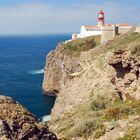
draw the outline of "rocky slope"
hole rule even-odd
[[[23,107],[17,102],[12,99],[12,98],[4,96],[0,96],[0,140],[57,140],[56,136],[53,133],[49,132],[48,127],[46,126],[44,126],[38,123],[36,117],[31,114],[28,110]]]
[[[45,94],[53,95],[57,95],[65,85],[68,79],[70,80],[70,77],[67,75],[70,73],[74,71],[75,71],[79,70],[78,65],[78,59],[74,57],[70,57],[67,53],[64,45],[59,44],[56,50],[52,52],[49,53],[47,59],[45,73],[43,85],[43,89]]]
[[[80,54],[83,50],[84,51],[88,50],[99,44],[100,36],[99,36],[95,38],[93,37],[86,39],[81,40],[77,40],[71,43],[66,43],[68,44],[62,43],[58,44],[57,49],[49,53],[46,60],[45,73],[44,77],[43,86],[44,94],[55,95],[59,94],[64,87],[66,86],[68,80],[69,82],[72,78],[73,77],[69,75],[72,73],[77,72],[81,70],[80,59],[79,61]],[[92,45],[87,45],[88,42],[88,44],[90,43]]]
[[[115,51],[113,56],[111,58],[109,64],[114,67],[114,68],[116,71],[116,75],[112,78],[112,82],[115,86],[116,87],[116,91],[123,100],[126,100],[127,96],[131,96],[137,99],[140,99],[140,95],[139,93],[140,89],[139,80],[140,74],[139,76],[140,70],[140,61],[139,57],[131,54],[131,50],[125,49],[127,50],[119,50]],[[140,48],[140,46],[134,46],[134,48],[132,49],[139,48]],[[138,49],[137,51],[139,51]]]
[[[43,86],[44,91],[48,94],[58,95],[54,107],[52,111],[52,120],[49,125],[51,129],[58,134],[61,139],[88,139],[115,140],[121,138],[125,138],[130,137],[139,138],[138,133],[135,129],[139,130],[140,125],[139,122],[140,119],[139,114],[140,109],[139,108],[140,102],[136,100],[139,99],[139,69],[140,65],[139,61],[140,51],[140,34],[132,32],[117,37],[113,40],[109,41],[105,44],[99,45],[98,40],[89,38],[82,40],[78,40],[65,44],[60,44],[57,49],[48,55],[46,64],[45,71]]]

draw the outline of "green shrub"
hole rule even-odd
[[[138,140],[137,136],[136,135],[136,129],[131,128],[130,130],[129,128],[129,130],[125,136],[122,138],[117,139],[119,140]]]
[[[101,96],[97,96],[99,97],[94,98],[91,103],[91,107],[93,111],[98,111],[104,109],[106,109],[110,104],[111,103],[110,100]]]
[[[96,129],[94,136],[95,139],[96,137],[96,139],[104,135],[106,131],[106,129],[105,125],[101,125],[100,128]]]
[[[114,107],[114,108],[107,109],[106,114],[107,121],[108,120],[116,120],[120,119],[127,118],[130,113],[131,113],[131,109],[129,107],[123,108],[118,107]]]
[[[68,44],[64,44],[66,48],[69,48],[67,49],[69,54],[72,55],[76,56],[80,54],[80,52],[89,50],[90,49],[91,49],[100,44],[100,41],[101,37],[99,36],[93,36],[85,38],[80,39],[80,38],[67,43]]]
[[[136,101],[135,99],[129,98],[124,102],[118,98],[112,101],[109,99],[101,96],[93,97],[91,96],[89,100],[76,108],[75,109],[69,116],[69,114],[65,114],[64,118],[60,120],[60,122],[54,122],[52,125],[55,123],[57,124],[59,123],[59,125],[57,129],[57,133],[62,135],[64,140],[65,139],[70,140],[70,139],[75,138],[87,139],[88,138],[95,139],[100,137],[104,135],[105,133],[106,127],[105,127],[103,122],[110,121],[108,122],[114,121],[112,122],[117,122],[118,119],[124,119],[128,117],[128,116],[132,114],[137,114],[135,113],[140,112],[140,101]],[[119,139],[122,140],[130,140],[127,138],[133,138],[134,134],[132,130],[130,130],[127,135],[125,135],[123,139]],[[118,124],[113,124],[116,125]]]
[[[130,33],[124,34],[123,36],[119,36],[121,37],[116,40],[118,41],[116,41],[112,44],[108,46],[108,50],[110,50],[128,48],[128,46],[130,43],[134,43],[138,45],[140,44],[139,41],[140,43],[140,33],[128,32]],[[135,46],[132,46],[132,50],[133,48]]]
[[[119,119],[126,118],[129,116],[127,115],[131,115],[135,113],[134,110],[134,108],[131,100],[129,100],[125,102],[119,99],[118,99],[114,101],[111,106],[107,109],[106,108],[105,118],[108,120],[115,120]]]
[[[82,122],[81,122],[76,125],[71,129],[69,130],[67,138],[68,137],[82,137],[86,138],[92,135],[97,138],[98,137],[99,137],[105,133],[105,126],[98,120],[92,118],[87,120],[82,120]]]
[[[140,45],[137,45],[133,47],[131,51],[131,54],[136,56],[140,56]]]

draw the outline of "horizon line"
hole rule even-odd
[[[72,33],[73,32],[60,33],[62,32],[58,33],[15,33],[11,34],[13,33],[5,34],[0,34],[0,36],[42,36],[55,35],[71,35]]]

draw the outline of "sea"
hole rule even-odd
[[[0,94],[3,95],[9,96],[13,98],[25,107],[34,114],[38,118],[43,117],[41,116],[49,115],[53,106],[55,101],[55,97],[45,96],[42,93],[42,84],[44,73],[44,68],[46,60],[46,56],[50,51],[55,49],[57,44],[60,42],[62,42],[71,38],[70,34],[63,34],[57,35],[59,34],[55,35],[48,35],[20,36],[0,36]]]

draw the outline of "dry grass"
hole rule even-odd
[[[108,50],[125,49],[128,48],[133,49],[134,46],[132,45],[130,47],[130,43],[131,44],[140,45],[140,33],[130,32],[126,34],[117,38],[118,39],[114,39],[114,43],[113,41],[110,45],[107,46]]]
[[[64,44],[66,48],[67,47],[69,49],[67,50],[69,54],[75,56],[80,55],[81,52],[90,50],[91,49],[99,45],[100,44],[101,36],[92,36],[90,37],[89,37],[81,39],[80,38],[67,43],[68,44]]]
[[[65,115],[65,117],[59,121],[58,122],[60,124],[58,128],[57,129],[57,133],[61,134],[62,137],[63,135],[63,139],[69,139],[79,137],[81,137],[85,139],[88,137],[97,138],[101,136],[105,133],[105,128],[107,128],[103,125],[103,121],[102,117],[104,113],[104,111],[103,110],[109,105],[110,101],[109,99],[101,97],[96,97],[98,98],[93,98],[88,102],[83,104],[75,109],[74,114],[73,112],[70,116],[69,114]],[[57,123],[54,120],[53,124]]]
[[[84,138],[82,139],[90,138],[94,139],[104,135],[105,131],[105,127],[102,122],[108,121],[113,122],[111,121],[127,118],[130,116],[128,115],[138,114],[140,117],[140,102],[130,98],[125,102],[119,99],[112,101],[109,99],[100,96],[98,97],[91,97],[88,102],[85,103],[81,105],[74,109],[72,114],[65,114],[65,115],[61,120],[53,121],[51,125],[55,124],[59,125],[58,126],[56,130],[59,135],[64,137],[61,139],[70,139],[80,137]],[[67,44],[66,45],[70,54],[75,56],[79,55],[81,51],[85,51],[91,49],[92,49],[92,52],[93,56],[104,54],[109,51],[113,52],[114,50],[119,49],[131,49],[131,52],[133,55],[140,56],[140,34],[138,33],[137,33],[130,32],[126,34],[115,39],[109,44],[104,44],[98,47],[95,47],[100,44],[95,44],[96,40],[91,38],[81,39],[76,40]],[[130,135],[126,136],[121,140],[128,140],[126,138]]]
[[[68,140],[72,138],[84,138],[82,139],[90,138],[94,139],[99,137],[105,134],[106,127],[103,123],[107,121],[112,122],[116,121],[120,119],[126,119],[131,115],[136,114],[140,115],[140,103],[139,101],[135,101],[135,99],[129,99],[125,102],[117,98],[116,100],[112,101],[109,99],[99,96],[97,97],[91,98],[89,101],[76,108],[74,112],[71,114],[66,114],[61,120],[52,122],[54,124],[59,124],[59,126],[57,129],[57,133],[64,137],[62,137],[62,139],[66,139]]]

